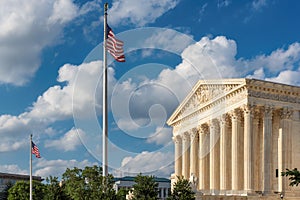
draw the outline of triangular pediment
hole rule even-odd
[[[229,93],[231,93],[236,90],[246,85],[246,79],[220,79],[218,80],[202,80],[198,81],[196,85],[194,86],[192,90],[177,108],[171,116],[167,122],[168,125],[171,125],[180,120],[187,115],[193,111],[214,102],[215,101],[223,96],[225,96]]]

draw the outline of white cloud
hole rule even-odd
[[[289,45],[287,49],[281,48],[278,49],[274,51],[269,55],[259,55],[256,57],[251,61],[248,63],[253,67],[258,68],[262,67],[268,70],[271,74],[272,75],[276,74],[281,71],[289,69],[290,70],[294,68],[300,64],[300,43],[296,42],[290,45]]]
[[[145,45],[149,48],[168,50],[169,52],[173,52],[179,54],[188,46],[192,44],[195,41],[192,39],[192,35],[183,34],[169,29],[163,30],[159,29],[156,34],[155,32],[148,38],[144,41]],[[149,49],[145,50],[149,51]]]
[[[239,75],[239,72],[235,71],[235,66],[236,68],[240,61],[235,59],[237,49],[236,42],[223,36],[218,36],[213,39],[209,39],[208,37],[203,37],[200,41],[193,45],[191,45],[183,51],[182,55],[184,62],[180,65],[176,67],[177,73],[182,74],[187,74],[186,78],[199,80],[200,78],[204,79],[221,78],[230,77]],[[192,66],[187,66],[190,64]]]
[[[280,72],[277,77],[266,78],[266,80],[271,81],[287,84],[294,85],[300,85],[300,71],[296,71],[286,70],[281,72]]]
[[[252,3],[252,8],[255,10],[260,10],[264,7],[267,6],[267,0],[254,0]]]
[[[15,164],[10,164],[12,165],[0,165],[0,172],[5,173],[20,174],[28,174],[28,171],[20,168],[19,166]]]
[[[263,68],[258,68],[260,69],[255,70],[252,75],[248,75],[247,78],[263,79],[265,78],[264,68],[263,70]]]
[[[82,145],[81,140],[81,138],[86,137],[86,135],[82,130],[73,128],[70,130],[63,136],[57,140],[49,140],[45,142],[45,147],[51,147],[60,150],[68,151],[72,151],[76,149],[79,145]]]
[[[55,1],[53,5],[53,10],[51,15],[49,18],[49,23],[52,24],[63,24],[68,22],[75,18],[79,9],[78,8],[72,1],[73,0],[61,0],[59,1]]]
[[[112,25],[127,24],[131,24],[137,26],[143,26],[146,24],[154,22],[155,20],[169,10],[174,8],[178,4],[179,0],[159,0],[161,1],[153,0],[133,0],[129,1],[125,0],[117,0],[113,2],[112,6],[109,10],[109,23]]]
[[[60,176],[65,172],[67,168],[72,168],[77,167],[82,169],[87,166],[90,166],[97,165],[97,163],[93,163],[87,160],[79,161],[72,159],[74,160],[60,160],[62,159],[54,160],[47,160],[43,158],[39,159],[38,158],[35,164],[34,162],[34,175],[45,177],[52,176],[62,177]]]
[[[102,68],[102,61],[95,61],[88,63],[84,63],[78,66],[74,65],[66,64],[60,68],[59,72],[58,81],[67,84],[62,87],[58,85],[51,87],[40,96],[38,98],[36,102],[34,102],[32,107],[28,113],[26,113],[26,117],[34,119],[40,121],[45,121],[49,123],[60,120],[68,119],[74,117],[74,110],[81,115],[84,116],[88,114],[91,111],[95,112],[96,108],[96,105],[99,105],[98,101],[100,101],[102,97],[101,87],[98,89],[98,80],[101,76]],[[108,74],[110,81],[110,85],[113,85],[115,80],[113,77],[115,72],[110,67]],[[77,114],[76,117],[80,117]]]
[[[27,140],[29,131],[39,134],[46,132],[48,135],[49,131],[53,134],[53,130],[50,130],[48,126],[57,121],[69,119],[73,117],[83,117],[87,115],[91,112],[95,112],[96,109],[100,110],[100,108],[96,106],[101,99],[102,93],[100,89],[95,90],[98,86],[98,79],[101,74],[102,62],[96,61],[97,62],[85,63],[77,66],[66,64],[59,71],[58,82],[65,82],[65,86],[55,86],[51,87],[40,96],[37,99],[33,104],[33,106],[27,109],[27,111],[17,116],[7,115],[0,115],[0,134],[2,137],[0,143],[0,151],[8,151],[8,145],[11,147],[10,150],[16,150],[22,147],[23,140]],[[113,85],[114,77],[114,71],[109,68],[110,85]],[[73,116],[75,109],[77,115]]]
[[[9,136],[11,137],[4,137],[1,142],[0,145],[0,152],[9,152],[20,149],[20,148],[24,148],[28,143],[28,141],[24,140],[25,139],[16,141],[13,137]]]
[[[40,54],[45,47],[55,44],[62,40],[62,31],[64,27],[78,16],[87,12],[87,6],[81,6],[85,11],[81,12],[81,8],[74,4],[72,0],[29,0],[25,1],[21,0],[10,0],[8,1],[0,1],[0,44],[0,84],[6,83],[16,85],[23,85],[33,77],[40,65]]]
[[[173,171],[173,160],[175,159],[171,159],[174,157],[173,153],[169,152],[164,153],[162,152],[143,152],[133,157],[126,157],[122,160],[122,164],[121,167],[115,172],[117,173],[121,171],[124,173],[134,174],[139,173],[147,173],[162,177],[169,177],[170,175]]]
[[[169,128],[163,127],[157,127],[155,133],[150,136],[147,140],[148,143],[154,143],[158,145],[166,145],[171,142],[172,142],[172,129],[168,127]]]
[[[1,115],[0,118],[0,138],[1,136],[0,145],[0,152],[4,152],[13,151],[21,148],[24,147],[28,140],[30,130],[28,126],[28,121],[19,117],[14,116],[10,115]]]

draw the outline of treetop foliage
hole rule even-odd
[[[168,200],[195,200],[195,194],[192,190],[191,185],[189,181],[181,177],[177,177],[178,180],[177,181],[174,185],[173,190],[171,194],[168,198]]]
[[[155,182],[155,177],[153,176],[145,176],[141,174],[140,174],[136,176],[134,180],[137,183],[133,185],[133,189],[132,194],[133,192],[133,196],[132,200],[157,200],[158,198],[158,183]]]
[[[298,168],[294,168],[293,170],[286,169],[286,171],[281,173],[282,176],[287,176],[285,177],[289,176],[290,184],[288,185],[293,186],[298,186],[300,182],[300,172],[296,169]]]

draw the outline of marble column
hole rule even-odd
[[[210,191],[211,189],[213,194],[214,193],[218,190],[220,189],[220,154],[219,156],[220,150],[219,131],[218,121],[215,119],[213,120],[211,120],[209,124],[210,134],[210,180]]]
[[[181,136],[177,135],[178,136],[173,137],[173,139],[175,146],[175,173],[176,179],[178,175],[180,178],[183,174],[182,173],[182,140]]]
[[[271,106],[265,106],[263,118],[263,156],[262,160],[263,170],[263,182],[262,180],[263,186],[263,193],[266,194],[271,192],[271,165],[272,145],[272,116],[273,110]]]
[[[209,158],[208,153],[209,155],[209,143],[208,132],[208,128],[207,124],[204,124],[199,127],[199,173],[198,178],[199,176],[199,182],[198,187],[201,191],[209,189],[208,185],[209,181],[209,163],[207,162],[207,158]]]
[[[229,145],[228,145],[230,137],[229,139],[228,134],[228,127],[226,119],[228,116],[225,114],[224,114],[220,117],[219,121],[220,123],[219,127],[220,125],[220,190],[223,191],[228,190],[229,188],[229,183],[228,179],[229,175],[228,170],[228,164],[230,161],[228,154],[229,152],[229,148],[228,150]]]
[[[199,176],[198,174],[199,180],[199,190],[204,190],[205,188],[205,155],[206,157],[205,150],[205,142],[204,144],[205,138],[206,130],[204,126],[200,126],[199,129],[199,163]]]
[[[253,130],[252,132],[253,125],[252,120],[253,122],[253,106],[251,105],[248,105],[244,106],[244,190],[248,193],[254,192],[253,191],[253,157],[252,153],[253,135]]]
[[[198,152],[199,142],[198,133],[197,129],[192,129],[190,133],[190,140],[191,144],[190,151],[190,176],[194,176],[194,178],[197,178],[198,176]]]
[[[183,136],[182,155],[183,164],[182,168],[183,176],[185,179],[189,179],[190,175],[190,137],[187,131],[183,135]]]
[[[253,156],[253,187],[255,191],[261,191],[261,170],[262,172],[261,165],[262,158],[261,155],[261,143],[262,141],[259,127],[260,111],[260,110],[257,106],[253,114],[254,114],[253,121],[253,150],[252,148]]]
[[[232,174],[232,184],[231,188],[234,192],[235,191],[239,190],[239,176],[238,178],[239,173],[240,161],[238,160],[239,148],[239,138],[240,120],[239,110],[234,110],[235,111],[231,112],[232,130],[232,146],[231,144],[232,150],[231,148],[232,157],[231,162],[232,162],[231,166]]]
[[[279,174],[287,169],[292,169],[292,140],[291,136],[292,122],[292,116],[293,112],[291,109],[287,108],[283,108],[280,113],[281,121],[279,130],[278,147],[278,168]],[[279,176],[278,179],[278,188],[280,192],[289,190],[290,189],[289,184],[290,182],[287,177],[283,177]]]

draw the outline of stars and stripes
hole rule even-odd
[[[123,41],[117,39],[114,34],[111,28],[107,25],[107,33],[106,44],[106,48],[110,54],[114,57],[116,61],[121,62],[125,62],[125,57],[123,47],[124,44]]]
[[[36,154],[34,155],[38,158],[41,158],[39,150],[37,146],[32,142],[32,154]]]

